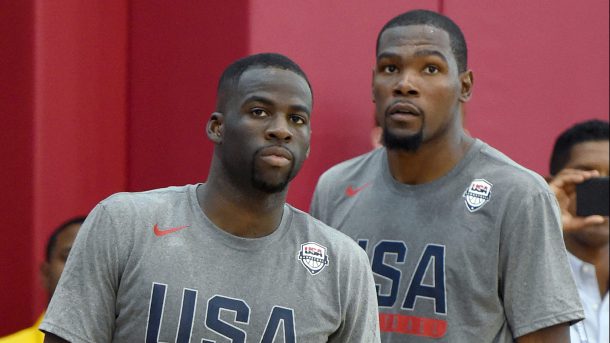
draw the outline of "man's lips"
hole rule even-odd
[[[396,102],[390,106],[386,112],[386,114],[390,116],[395,115],[407,115],[419,116],[423,113],[418,107],[408,102]]]
[[[270,165],[274,167],[282,167],[286,166],[290,164],[293,158],[292,153],[287,149],[283,147],[279,146],[270,146],[272,147],[263,148],[260,152],[260,156],[263,161]]]

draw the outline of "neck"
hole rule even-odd
[[[452,134],[449,133],[442,138],[425,141],[416,152],[408,152],[400,150],[387,150],[389,166],[390,171],[395,180],[402,183],[409,184],[421,184],[433,181],[445,175],[454,168],[465,155],[470,147],[474,142],[473,138],[467,135],[461,130]]]
[[[239,237],[256,238],[266,236],[275,231],[281,222],[287,191],[270,194],[248,187],[242,187],[221,176],[222,173],[216,173],[212,167],[207,182],[197,188],[197,199],[202,210],[209,219],[222,230]]]
[[[608,282],[609,278],[609,262],[610,264],[609,256],[609,243],[595,248],[585,245],[568,235],[567,234],[564,238],[567,250],[573,255],[583,261],[593,265],[595,267],[598,284],[600,290],[600,294],[603,295],[609,291],[609,286]]]

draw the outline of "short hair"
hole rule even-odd
[[[218,84],[216,108],[218,110],[224,106],[228,98],[230,91],[234,91],[237,87],[239,80],[243,73],[249,69],[257,67],[262,68],[266,68],[271,67],[291,71],[302,77],[307,83],[313,98],[313,93],[311,85],[304,71],[294,61],[283,55],[275,53],[260,53],[242,58],[234,62],[226,68],[221,76]]]
[[[448,33],[450,40],[451,48],[457,63],[458,69],[460,73],[467,70],[467,45],[463,34],[461,30],[454,21],[447,17],[432,11],[419,9],[406,12],[395,17],[385,24],[379,33],[377,38],[376,53],[378,56],[379,52],[380,40],[383,33],[390,28],[415,25],[429,25],[443,30]]]
[[[550,171],[551,175],[555,175],[561,171],[569,161],[572,147],[576,145],[584,142],[609,140],[609,122],[595,119],[577,123],[559,135],[555,142],[552,153],[550,163]]]
[[[69,227],[76,224],[82,225],[87,217],[85,216],[78,216],[70,219],[64,222],[53,231],[47,242],[46,251],[46,262],[50,262],[52,254],[55,248],[57,243],[57,239],[60,234]]]

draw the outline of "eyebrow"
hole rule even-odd
[[[267,98],[261,96],[255,95],[249,97],[244,100],[242,106],[251,102],[258,102],[268,106],[275,106],[275,103]],[[296,105],[291,105],[290,108],[295,111],[304,112],[308,114],[306,115],[310,115],[311,109],[310,111],[309,107],[303,105],[295,104]]]
[[[431,50],[427,49],[429,50],[420,50],[416,52],[415,51],[414,57],[436,56],[440,58],[446,63],[448,63],[446,56],[437,50]]]
[[[274,103],[270,100],[264,97],[254,95],[247,98],[243,100],[242,106],[248,103],[253,102],[257,102],[270,106],[274,105]]]
[[[400,55],[395,53],[385,52],[381,52],[377,57],[377,61],[381,60],[382,59],[390,59],[400,57]]]
[[[436,56],[440,58],[446,63],[448,63],[448,61],[445,55],[440,52],[436,50],[433,50],[428,49],[424,50],[415,51],[414,56],[415,57]],[[388,52],[381,52],[377,57],[377,61],[384,59],[401,58],[400,54]]]
[[[597,166],[591,164],[587,164],[580,163],[568,167],[571,169],[583,170],[585,171],[596,170],[596,168]]]

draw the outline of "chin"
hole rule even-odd
[[[265,193],[271,194],[283,192],[287,187],[289,183],[290,178],[288,173],[280,175],[264,175],[257,173],[252,176],[251,184],[254,188]]]
[[[271,194],[280,193],[284,191],[287,188],[288,182],[276,183],[269,183],[262,181],[254,181],[253,184],[254,188],[265,193]]]
[[[573,238],[581,243],[590,247],[600,248],[609,244],[610,239],[609,232],[609,227],[606,225],[598,225],[596,226],[590,226],[570,234]]]
[[[411,152],[417,151],[423,142],[423,130],[412,134],[405,134],[401,135],[397,134],[386,128],[384,129],[382,138],[383,144],[387,149],[394,150],[401,150]]]
[[[285,191],[289,183],[293,179],[294,164],[291,164],[289,168],[275,169],[259,168],[254,164],[252,165],[251,184],[253,188],[259,191],[270,194],[279,193]]]

